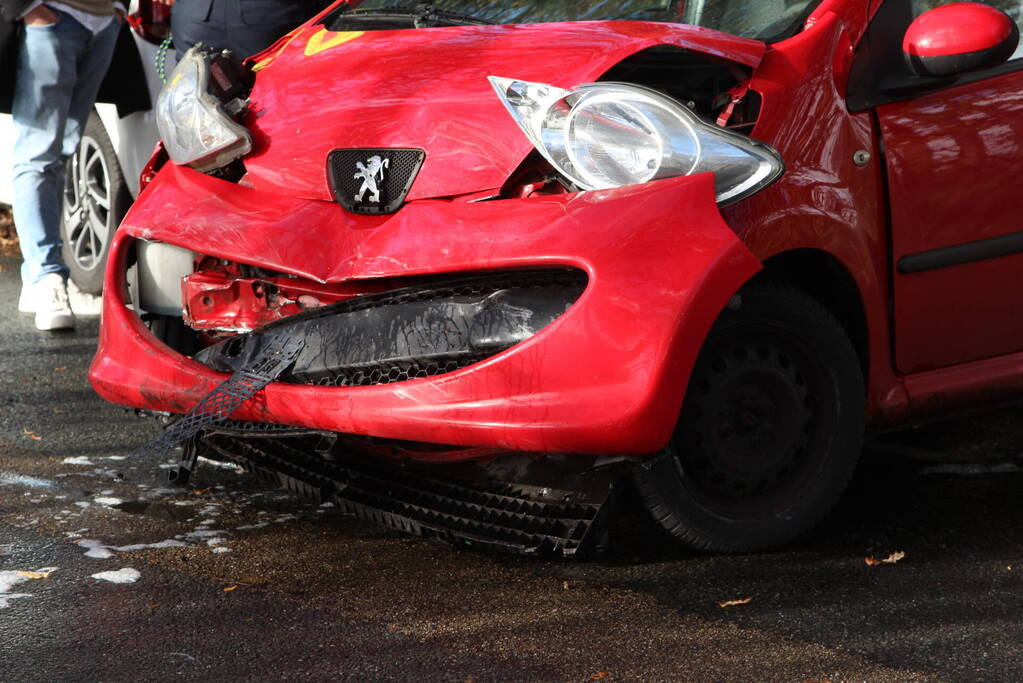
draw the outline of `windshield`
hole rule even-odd
[[[514,24],[593,20],[633,20],[660,21],[696,25],[744,37],[772,41],[787,37],[795,31],[803,19],[821,0],[514,0],[439,0],[426,4],[439,12],[448,13],[490,24]],[[359,4],[355,14],[393,9],[421,11],[424,5],[413,0],[367,0]]]

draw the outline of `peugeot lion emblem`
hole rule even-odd
[[[380,187],[384,180],[385,170],[389,168],[390,159],[382,158],[378,155],[374,155],[367,160],[365,164],[361,162],[356,163],[358,170],[353,177],[357,180],[362,180],[362,184],[357,194],[354,198],[354,202],[362,203],[367,192],[369,192],[368,203],[380,204]]]

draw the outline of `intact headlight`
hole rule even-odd
[[[183,57],[158,97],[156,111],[157,125],[170,159],[180,165],[188,165],[202,171],[220,168],[251,151],[252,140],[249,131],[230,117],[224,110],[220,100],[209,92],[209,66],[201,51],[193,47]]]
[[[513,117],[543,156],[561,173],[579,188],[586,190],[611,188],[669,177],[714,172],[716,195],[719,203],[737,201],[767,186],[782,174],[785,166],[777,153],[769,146],[707,123],[686,107],[655,91],[635,85],[608,83],[589,84],[570,91],[549,85],[490,76],[489,80]]]

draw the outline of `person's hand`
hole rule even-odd
[[[154,0],[156,3],[165,5],[170,6],[174,4],[175,0]]]
[[[56,23],[58,18],[57,14],[51,9],[45,5],[39,5],[29,12],[22,18],[26,26],[48,26]]]

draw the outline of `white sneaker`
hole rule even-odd
[[[67,288],[63,277],[57,273],[49,273],[38,282],[31,285],[23,285],[22,292],[19,301],[19,310],[25,312],[34,312],[36,327],[40,330],[49,330],[70,329],[75,326],[75,317],[69,304]]]
[[[95,295],[82,291],[74,281],[69,278],[67,282],[67,289],[68,297],[71,308],[75,315],[82,316],[100,316],[102,308],[102,295]]]
[[[35,313],[33,297],[31,291],[31,285],[23,283],[19,299],[18,308],[19,312],[26,313]]]

